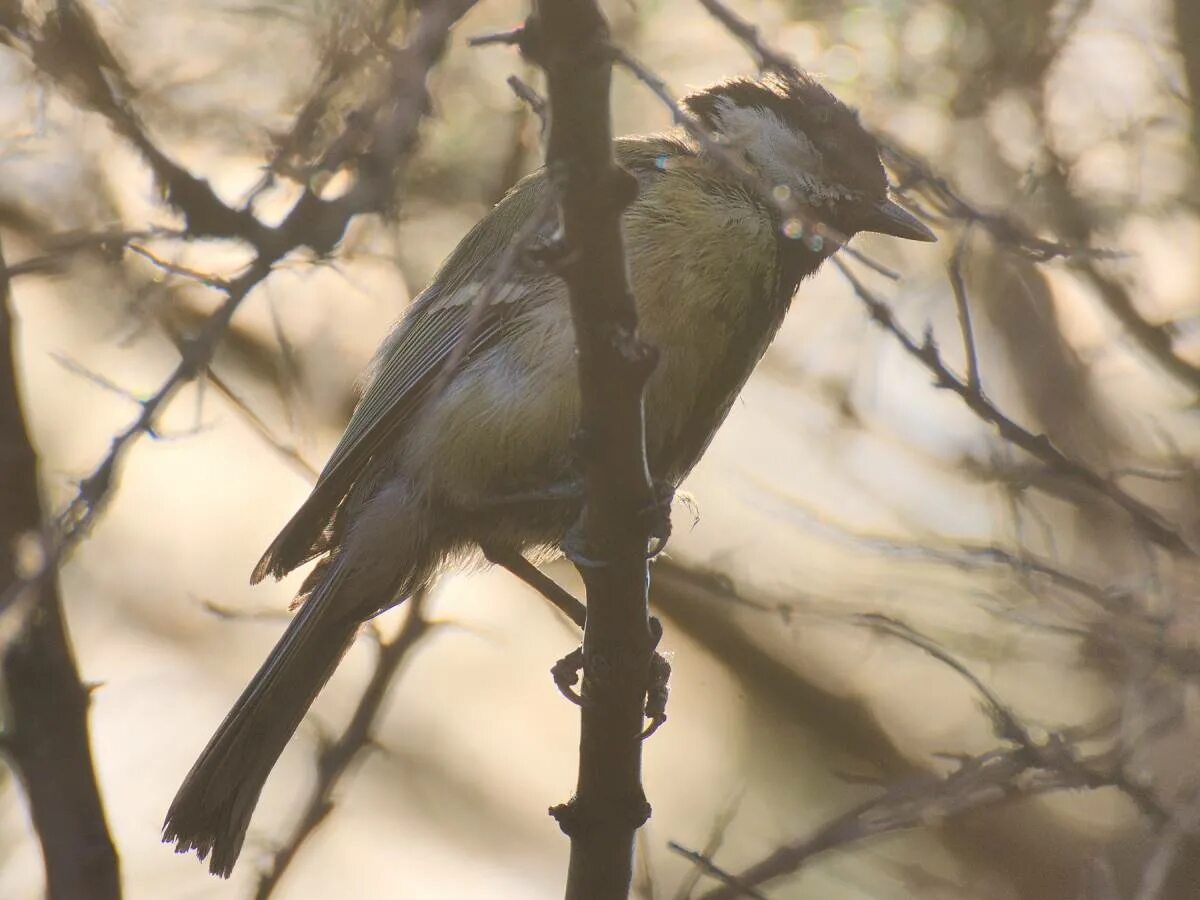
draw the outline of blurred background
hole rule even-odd
[[[640,837],[639,896],[697,896],[716,886],[667,842],[702,851],[737,872],[907,779],[955,771],[959,759],[1008,746],[973,686],[944,662],[862,618],[874,612],[905,623],[966,665],[1042,741],[1064,732],[1082,754],[1118,752],[1121,778],[1148,791],[1183,836],[1196,826],[1198,571],[1194,554],[1164,552],[1112,503],[1012,447],[873,324],[845,278],[830,266],[801,288],[785,326],[675,507],[675,533],[654,580],[672,674],[669,722],[646,744],[645,785],[655,813]],[[861,271],[914,336],[929,332],[954,371],[967,371],[948,263],[957,258],[971,306],[983,390],[1001,411],[1150,507],[1196,547],[1200,373],[1200,15],[1192,0],[873,0],[735,3],[772,44],[815,73],[879,134],[925,159],[971,203],[1062,247],[1113,249],[1041,259],[989,220],[935,215],[938,245],[861,236],[854,245],[902,274],[898,282]],[[62,593],[83,679],[93,683],[92,748],[128,898],[247,897],[308,799],[319,740],[344,725],[377,657],[367,639],[355,646],[269,782],[239,867],[228,884],[158,842],[163,813],[195,756],[278,636],[300,578],[249,588],[251,566],[303,498],[352,409],[355,381],[387,329],[471,225],[540,158],[537,121],[504,84],[510,73],[540,83],[511,48],[467,48],[465,37],[519,23],[527,8],[509,0],[484,0],[464,20],[430,82],[434,103],[392,218],[360,217],[328,259],[291,258],[244,303],[212,367],[219,381],[186,388],[123,465],[111,504],[61,573]],[[545,809],[568,799],[575,779],[578,712],[557,694],[548,670],[578,639],[544,601],[502,571],[445,578],[425,610],[438,625],[412,650],[394,681],[373,749],[337,785],[334,806],[273,893],[280,898],[560,896],[569,845]],[[60,509],[179,359],[171,334],[196,328],[220,295],[133,252],[62,251],[59,235],[178,226],[137,152],[17,50],[0,46],[0,229],[9,266],[50,254],[56,263],[13,280],[21,380],[49,510]],[[187,4],[94,0],[84,3],[130,78],[132,101],[158,145],[234,204],[247,196],[331,62],[362,44],[382,5],[368,0],[200,0]],[[931,799],[906,829],[817,855],[763,889],[777,898],[1135,898],[1164,832],[1118,787],[1027,795],[999,789],[956,816]],[[606,5],[618,39],[680,93],[754,69],[743,49],[692,0],[613,1]],[[43,892],[40,852],[16,781],[0,769],[0,898],[36,898]],[[227,276],[249,259],[236,245],[149,238],[139,244],[173,264]],[[617,134],[666,130],[670,115],[642,85],[618,71],[614,99]],[[328,106],[299,157],[315,158],[360,96],[361,77],[329,81]],[[1161,896],[1200,897],[1200,857],[1185,848]],[[297,193],[285,183],[259,199],[264,216],[283,215]],[[579,591],[569,566],[548,571]],[[390,634],[405,617],[393,611],[380,624]]]

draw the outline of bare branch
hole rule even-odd
[[[696,886],[703,874],[710,874],[719,878],[718,869],[710,862],[722,845],[727,832],[737,812],[745,793],[744,787],[734,795],[717,817],[710,832],[710,836],[703,849],[697,856],[696,864],[690,872],[683,878],[674,895],[674,900],[689,900],[692,896]],[[689,851],[672,842],[668,843],[669,848],[689,856]]]
[[[545,99],[531,86],[515,75],[510,75],[507,79],[507,83],[519,99],[525,102],[538,118],[541,124],[543,136],[548,128],[548,107]]]
[[[963,267],[969,233],[969,227],[960,235],[953,254],[947,268],[949,278],[955,300],[967,367],[967,386],[973,393],[981,393],[982,387],[979,366],[971,319],[970,306],[964,280]]]
[[[1071,773],[1041,770],[1031,759],[1024,747],[994,751],[962,760],[957,769],[945,777],[927,774],[902,781],[875,798],[822,825],[807,837],[781,847],[759,862],[732,876],[717,877],[725,884],[702,895],[705,900],[726,900],[747,895],[748,891],[769,881],[794,872],[820,854],[844,848],[882,834],[925,826],[976,810],[997,805],[1022,796],[1029,796],[1081,786]]]
[[[205,375],[206,381],[214,386],[242,416],[247,421],[260,437],[269,446],[284,460],[301,474],[313,482],[319,473],[299,452],[293,445],[283,443],[262,419],[230,385],[209,366]]]
[[[30,817],[42,847],[48,900],[74,900],[85,897],[97,900],[118,900],[121,894],[118,857],[108,829],[91,756],[88,721],[89,691],[80,681],[59,596],[57,571],[44,552],[42,511],[38,490],[38,459],[29,438],[19,397],[14,353],[16,336],[10,309],[10,285],[0,251],[0,477],[4,498],[0,506],[0,585],[23,585],[27,600],[9,621],[20,629],[10,638],[0,636],[0,673],[6,702],[1,749],[13,764],[28,800]]]
[[[137,118],[113,86],[122,79],[113,76],[115,58],[82,8],[67,0],[48,18],[40,36],[26,21],[33,58],[47,60],[46,73],[74,86],[79,75],[93,89],[82,99],[110,120],[116,130],[140,150],[165,189],[168,201],[185,215],[188,237],[229,237],[242,239],[254,247],[257,255],[241,275],[227,282],[213,279],[210,286],[225,293],[225,300],[192,337],[178,342],[182,358],[166,381],[142,403],[137,419],[114,438],[104,459],[80,484],[79,490],[60,518],[48,555],[55,566],[89,529],[112,490],[118,468],[128,449],[143,435],[152,432],[158,417],[178,391],[206,371],[240,303],[268,276],[283,257],[305,246],[322,253],[332,250],[354,216],[384,210],[415,141],[418,126],[428,108],[426,75],[442,53],[450,29],[475,0],[443,0],[425,5],[402,48],[390,48],[387,89],[371,101],[366,138],[356,133],[342,142],[362,147],[354,156],[357,178],[347,193],[330,200],[321,199],[310,185],[279,225],[269,229],[248,213],[224,205],[204,182],[178,166],[153,144]],[[10,605],[25,586],[19,581],[0,594],[0,612]],[[58,50],[73,48],[68,72]]]
[[[984,700],[990,716],[997,727],[998,736],[1031,750],[1037,749],[1038,744],[1008,706],[977,676],[965,665],[934,641],[901,622],[881,614],[867,614],[857,617],[859,622],[876,631],[896,637],[918,648],[950,668],[970,683]]]
[[[1121,487],[1058,450],[1044,434],[1033,434],[1002,413],[982,392],[973,390],[945,365],[930,334],[920,343],[897,322],[889,306],[865,286],[844,263],[834,257],[834,262],[849,281],[875,322],[895,337],[908,355],[917,361],[933,375],[935,386],[958,395],[975,415],[996,429],[1000,436],[1037,459],[1055,473],[1069,479],[1117,505],[1127,513],[1138,528],[1148,539],[1170,551],[1191,555],[1194,551],[1189,542],[1155,510],[1124,491]]]
[[[886,163],[900,176],[896,190],[901,192],[920,191],[934,206],[932,214],[968,225],[980,225],[1001,247],[1039,262],[1046,262],[1058,258],[1075,259],[1120,258],[1125,255],[1119,251],[1046,240],[1036,235],[1022,224],[1008,216],[985,210],[968,200],[945,178],[937,173],[929,163],[910,151],[903,149],[894,140],[881,141]]]
[[[550,811],[572,842],[566,892],[568,900],[616,900],[629,896],[635,834],[651,813],[641,785],[642,733],[652,656],[662,630],[648,615],[648,549],[652,535],[665,533],[667,515],[652,486],[646,458],[643,395],[658,354],[638,338],[636,307],[628,279],[621,229],[621,215],[637,193],[636,179],[616,165],[613,153],[610,108],[611,55],[608,24],[594,0],[538,0],[519,40],[523,53],[545,70],[551,112],[546,154],[547,168],[558,199],[563,237],[551,261],[567,285],[576,340],[581,408],[577,458],[585,483],[585,510],[565,546],[586,584],[588,608],[584,638],[579,774],[574,798]]]
[[[671,840],[668,844],[669,849],[691,861],[699,872],[710,876],[722,882],[730,892],[730,897],[749,897],[753,900],[766,900],[766,896],[737,876],[727,871],[715,864],[708,853],[690,850]]]
[[[800,71],[790,57],[773,49],[762,40],[759,30],[753,23],[741,17],[720,0],[699,0],[702,6],[745,46],[755,59],[761,70],[775,72],[788,77],[795,77]]]

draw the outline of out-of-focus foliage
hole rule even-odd
[[[845,280],[829,267],[802,288],[781,335],[690,483],[699,521],[681,506],[658,592],[674,668],[669,724],[647,745],[646,785],[655,813],[643,836],[643,896],[670,896],[692,868],[666,841],[700,849],[729,810],[716,862],[735,872],[880,792],[875,782],[955,768],[945,754],[981,754],[1002,744],[971,686],[939,660],[862,624],[862,613],[886,613],[940,642],[1038,733],[1087,733],[1082,751],[1128,750],[1127,775],[1171,811],[1195,792],[1196,561],[1155,548],[1114,506],[1011,448],[871,323]],[[923,156],[981,210],[1002,213],[1049,240],[1117,253],[1035,262],[979,223],[945,220],[938,246],[863,237],[857,244],[904,275],[899,285],[867,277],[916,335],[929,327],[949,365],[967,370],[946,266],[960,243],[984,391],[1008,415],[1149,505],[1197,542],[1197,390],[1200,259],[1200,23],[1191,0],[762,2],[740,6],[772,43],[818,74],[879,133]],[[162,815],[188,764],[279,632],[278,622],[221,620],[204,607],[282,611],[296,584],[248,589],[245,576],[308,486],[228,399],[210,386],[178,397],[159,436],[132,453],[111,508],[63,573],[63,590],[85,678],[101,682],[93,712],[96,758],[130,897],[249,896],[256,857],[271,850],[305,800],[318,733],[342,723],[371,666],[369,647],[356,647],[268,786],[241,868],[226,886],[157,842]],[[576,641],[541,601],[497,573],[448,578],[431,605],[451,625],[431,635],[398,681],[376,752],[341,786],[336,807],[280,887],[280,896],[540,897],[558,895],[568,848],[544,809],[567,798],[573,776],[577,718],[545,673]],[[61,253],[61,234],[176,226],[139,158],[72,94],[37,74],[37,62],[0,48],[0,221],[9,265],[50,254],[54,266],[15,280],[27,403],[53,505],[64,501],[132,414],[127,401],[77,373],[83,366],[139,397],[153,390],[177,359],[163,328],[189,328],[215,304],[208,289],[108,247]],[[519,3],[485,1],[468,18],[431,83],[436,107],[391,218],[358,221],[329,260],[289,260],[243,307],[213,368],[279,440],[319,467],[346,418],[356,377],[387,328],[466,230],[539,157],[537,125],[504,85],[507,74],[531,75],[512,50],[467,48],[462,36],[510,26],[525,14]],[[317,159],[371,79],[373,41],[404,34],[405,7],[379,2],[116,2],[88,4],[129,77],[129,98],[158,142],[232,203],[250,194],[271,158],[293,173]],[[1020,799],[815,858],[769,895],[802,898],[1132,898],[1160,838],[1126,795],[1113,788]],[[752,68],[730,36],[689,0],[609,4],[616,37],[681,91]],[[40,869],[16,789],[4,782],[0,812],[0,897],[38,897]],[[246,261],[233,247],[148,238],[142,244],[178,265],[228,275]],[[619,133],[665,129],[669,117],[642,85],[618,74],[615,105]],[[259,212],[283,211],[297,188],[283,179],[259,197]],[[1185,853],[1169,896],[1191,897],[1197,854]],[[303,141],[290,139],[297,114],[317,95]]]

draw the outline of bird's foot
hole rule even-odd
[[[651,502],[637,512],[638,517],[647,527],[648,540],[645,552],[648,559],[656,558],[663,550],[672,533],[671,516],[671,507],[676,491],[675,485],[666,481],[654,481],[654,497]],[[592,555],[583,536],[579,522],[569,530],[562,543],[562,549],[565,556],[578,566],[589,568],[600,568],[606,565],[605,561]]]
[[[552,677],[560,693],[577,706],[583,706],[585,701],[581,693],[574,687],[579,681],[584,665],[584,656],[582,647],[578,647],[555,663],[551,670]]]
[[[671,508],[675,495],[676,487],[672,482],[657,480],[653,483],[655,499],[641,514],[649,519],[649,538],[647,550],[647,558],[655,558],[663,551],[672,533]]]
[[[666,710],[669,693],[669,680],[671,673],[671,666],[665,657],[655,649],[652,654],[650,661],[646,700],[644,711],[649,723],[640,735],[640,739],[644,741],[656,732],[667,719]],[[661,640],[663,629],[660,620],[652,616],[649,621],[656,649]]]

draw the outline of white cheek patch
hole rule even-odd
[[[827,182],[822,155],[810,140],[783,121],[771,110],[739,106],[727,98],[718,100],[718,117],[721,132],[731,145],[746,152],[773,186],[784,186],[794,191],[807,203],[815,205],[827,204],[843,198],[844,192]]]

